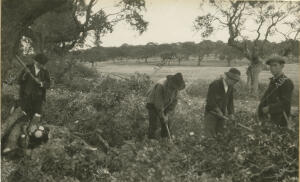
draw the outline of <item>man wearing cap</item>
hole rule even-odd
[[[174,75],[167,75],[166,78],[159,80],[154,86],[150,88],[147,94],[148,95],[146,108],[148,109],[149,119],[149,124],[148,139],[155,139],[155,131],[157,130],[159,123],[161,126],[161,137],[164,138],[168,137],[170,135],[168,119],[168,114],[176,108],[177,102],[177,96],[179,91],[185,89],[185,83],[183,77],[181,73],[177,73]]]
[[[205,135],[208,137],[215,137],[219,133],[223,131],[224,123],[224,118],[228,117],[232,119],[234,118],[233,114],[234,114],[233,90],[233,87],[240,79],[241,74],[239,70],[235,68],[231,68],[228,72],[225,72],[224,76],[212,82],[209,86],[206,101],[205,112],[204,127]]]
[[[31,121],[31,124],[37,124],[40,120],[42,109],[42,105],[46,98],[46,91],[50,86],[50,76],[48,70],[43,66],[47,63],[48,59],[44,54],[37,54],[34,58],[34,63],[27,65],[28,70],[33,74],[31,75],[24,69],[21,73],[18,78],[18,82],[20,86],[19,93],[19,103],[18,103],[25,114],[25,116],[17,120],[21,121],[16,123],[8,135],[8,139],[7,140],[5,150],[4,148],[3,153],[7,153],[17,148],[17,143],[18,139],[22,132],[26,134],[26,130],[28,123],[25,123]]]
[[[285,61],[283,57],[279,56],[271,56],[265,63],[270,66],[270,71],[273,76],[270,80],[269,86],[261,99],[260,103],[258,107],[258,116],[261,121],[265,121],[268,120],[275,124],[275,125],[283,127],[287,127],[288,121],[289,115],[290,117],[291,103],[292,95],[294,87],[293,83],[283,72]]]

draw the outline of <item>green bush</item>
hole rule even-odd
[[[54,55],[52,55],[50,61],[48,62],[47,67],[50,73],[54,87],[61,85],[73,91],[83,91],[88,92],[91,87],[92,83],[91,83],[90,79],[94,79],[97,78],[98,74],[96,70],[92,68],[89,68],[75,60],[75,59],[69,56],[61,57]]]
[[[120,80],[106,76],[99,79],[88,94],[86,93],[78,91],[73,91],[62,89],[54,89],[49,92],[47,96],[47,101],[45,107],[45,121],[57,125],[69,125],[75,131],[85,134],[86,139],[91,143],[95,145],[95,130],[99,129],[103,131],[103,137],[113,146],[122,144],[124,140],[136,138],[144,139],[145,123],[145,94],[151,83],[150,79],[144,75],[137,74],[131,77],[127,80]],[[73,123],[79,121],[75,124]]]
[[[247,130],[236,125],[232,122],[226,124],[226,129],[223,135],[214,140],[204,138],[199,134],[190,135],[182,133],[176,137],[173,144],[168,144],[156,141],[145,141],[141,142],[127,141],[120,149],[109,165],[110,179],[129,181],[230,181],[281,181],[288,180],[297,181],[298,159],[298,147],[297,130],[293,131],[272,126],[264,127],[259,126],[252,118],[251,113],[240,111],[237,114],[237,120],[239,123],[252,128],[253,132]]]
[[[10,110],[15,103],[15,102],[18,98],[18,86],[14,85],[12,85],[2,84],[1,89],[1,121],[5,121],[6,119],[9,115]]]
[[[46,144],[32,151],[30,157],[26,156],[20,160],[16,169],[9,177],[9,181],[17,182],[22,181],[43,181],[47,182],[64,181],[62,182],[72,181],[95,182],[101,180],[104,175],[98,172],[105,166],[106,155],[104,152],[97,150],[93,150],[80,138],[72,134],[67,128],[47,125],[50,129],[51,133],[51,140]]]

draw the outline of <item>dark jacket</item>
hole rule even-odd
[[[34,64],[32,64],[26,65],[31,72],[31,73],[43,83],[43,87],[42,87],[37,83],[34,80],[24,69],[19,76],[18,81],[20,86],[20,90],[19,95],[20,93],[20,99],[30,95],[30,96],[34,96],[43,100],[44,102],[46,99],[46,88],[47,90],[50,86],[50,77],[49,72],[45,69],[41,68],[38,74],[36,75],[35,75],[35,71]]]
[[[292,81],[283,74],[282,75],[276,78],[274,78],[274,77],[270,79],[269,87],[268,88],[261,99],[258,109],[258,114],[260,118],[262,118],[267,117],[263,114],[262,109],[264,107],[269,106],[269,113],[271,117],[271,121],[274,121],[276,125],[277,124],[282,126],[286,126],[287,122],[285,118],[283,113],[285,112],[287,117],[289,117],[290,116],[291,106],[292,92],[293,94],[294,85]]]
[[[222,111],[223,115],[232,114],[234,113],[233,91],[233,87],[229,86],[228,85],[228,89],[226,93],[225,92],[223,81],[223,77],[212,82],[209,86],[208,92],[207,94],[205,112],[207,113],[212,111],[216,111],[218,107],[221,111]]]
[[[156,110],[159,111],[164,111],[165,113],[166,114],[174,110],[177,104],[178,91],[177,90],[173,90],[168,87],[168,81],[165,77],[164,79],[159,80],[154,86],[150,88],[147,94],[147,103],[153,105]]]

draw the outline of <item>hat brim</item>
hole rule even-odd
[[[46,61],[36,59],[34,59],[35,61],[42,65],[44,65],[48,62]]]
[[[240,81],[240,76],[236,74],[229,72],[225,72],[225,75],[229,78],[236,81]]]

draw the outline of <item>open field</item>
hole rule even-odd
[[[171,74],[178,72],[182,72],[186,81],[189,83],[195,80],[201,79],[206,80],[212,80],[218,77],[223,73],[229,69],[229,67],[214,67],[206,66],[202,67],[190,66],[164,66],[160,68],[156,66],[152,65],[139,64],[125,65],[114,64],[109,62],[102,62],[96,64],[96,69],[100,72],[107,73],[111,73],[123,75],[128,75],[132,74],[136,72],[149,74],[154,81],[166,76],[166,75]],[[300,84],[298,84],[299,76],[299,64],[286,64],[284,71],[287,76],[292,79],[296,86]],[[273,77],[269,71],[262,71],[260,75],[260,79],[262,83],[268,83],[270,77]],[[246,73],[246,66],[239,66],[235,68],[237,68],[241,71],[242,75],[242,80],[245,81],[247,80]]]
[[[212,56],[205,56],[202,60],[200,64],[202,66],[212,66],[221,67],[228,66],[228,64],[226,60],[220,60],[216,57]],[[179,64],[178,60],[174,59],[170,62],[170,66],[197,66],[198,64],[198,58],[196,57],[190,57],[188,60],[184,59]],[[144,59],[122,59],[124,60],[120,60],[110,61],[113,62],[115,64],[124,65],[124,64],[128,65],[145,64],[146,64]],[[156,65],[161,64],[161,58],[159,57],[152,57],[147,59],[147,64],[152,65]],[[231,63],[234,66],[239,66],[246,65],[250,62],[249,61],[245,59],[239,60],[234,59],[236,60],[232,60]]]

